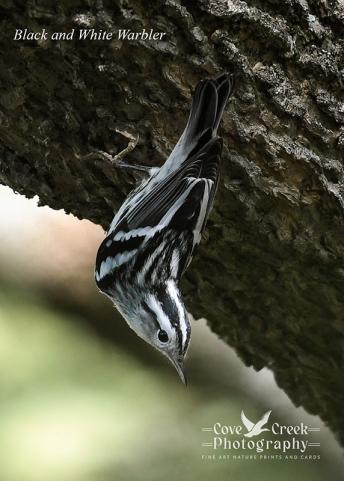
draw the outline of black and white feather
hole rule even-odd
[[[206,79],[199,83],[194,94],[189,118],[184,132],[164,165],[129,195],[115,216],[97,253],[95,278],[99,289],[112,299],[131,327],[148,342],[164,352],[169,358],[178,356],[178,363],[185,354],[190,338],[190,326],[178,286],[179,281],[189,264],[202,236],[218,185],[220,160],[222,149],[222,139],[216,135],[224,108],[233,88],[233,76],[222,74],[213,79]],[[174,338],[173,352],[156,344],[154,334],[145,330],[138,318],[145,311],[156,320],[155,329],[165,332],[170,341]]]

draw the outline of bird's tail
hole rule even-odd
[[[189,118],[187,124],[183,133],[165,165],[174,169],[196,151],[200,150],[211,138],[216,136],[218,127],[227,101],[233,91],[234,85],[234,74],[224,73],[210,79],[205,79],[199,82],[194,93]]]
[[[214,78],[202,80],[197,86],[194,93],[189,118],[183,136],[187,142],[192,143],[201,136],[206,129],[211,129],[212,136],[215,136],[227,101],[233,90],[234,82],[234,78],[232,74],[223,73]]]

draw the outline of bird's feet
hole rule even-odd
[[[153,170],[152,167],[135,164],[128,163],[123,160],[127,155],[134,150],[138,143],[139,139],[139,135],[134,136],[134,135],[124,130],[115,129],[115,131],[128,139],[128,146],[118,153],[114,155],[100,150],[95,150],[88,155],[93,156],[95,155],[109,162],[115,166],[119,168],[124,168],[130,170],[134,170],[142,172],[146,174],[151,175]]]
[[[127,139],[128,139],[128,143],[127,147],[115,155],[111,155],[104,152],[105,156],[109,161],[117,166],[124,166],[120,164],[123,164],[129,167],[131,166],[121,161],[127,156],[127,154],[133,151],[137,145],[139,140],[139,133],[135,136],[129,132],[125,130],[123,130],[115,129],[116,132],[120,134]]]

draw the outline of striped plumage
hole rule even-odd
[[[199,243],[214,199],[219,177],[219,164],[222,148],[222,139],[217,136],[217,130],[225,105],[233,87],[232,75],[222,74],[213,79],[206,79],[199,83],[194,94],[189,119],[183,134],[164,165],[159,169],[151,169],[149,178],[130,194],[115,216],[97,254],[95,278],[99,289],[110,298],[134,331],[142,338],[165,354],[173,362],[184,382],[183,361],[190,341],[190,324],[178,285],[181,277],[190,263],[195,249]]]

